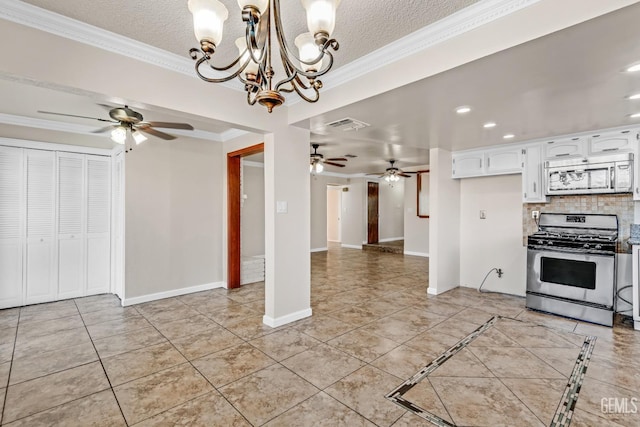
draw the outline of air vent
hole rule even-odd
[[[341,129],[344,131],[350,131],[362,129],[370,126],[370,124],[357,120],[350,118],[346,118],[334,121],[326,124],[326,127],[330,127],[336,129]]]
[[[345,154],[344,157],[349,158],[356,158],[357,156],[358,155],[349,154]]]

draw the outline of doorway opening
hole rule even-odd
[[[342,203],[342,196],[343,188],[340,186],[329,184],[327,187],[327,242],[341,243],[342,239],[341,221]]]
[[[241,159],[245,157],[265,152],[264,151],[264,143],[254,145],[227,154],[227,289],[239,288],[241,284],[241,202],[242,197],[241,190]]]

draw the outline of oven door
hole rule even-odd
[[[528,249],[527,260],[527,291],[549,296],[602,305],[608,307],[613,307],[615,272],[615,255],[599,255],[548,250]]]

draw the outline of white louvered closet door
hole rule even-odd
[[[124,286],[124,152],[119,152],[113,160],[113,198],[112,198],[114,205],[112,211],[113,212],[112,219],[112,240],[113,244],[112,253],[112,264],[114,292],[123,300],[124,294],[123,290]]]
[[[22,148],[0,147],[0,309],[23,304],[23,244],[24,228],[23,221],[24,215],[23,172],[23,152]]]
[[[24,154],[26,173],[26,261],[25,273],[26,295],[25,303],[29,304],[55,300],[54,252],[55,198],[55,152],[25,149]]]
[[[110,229],[111,214],[110,210],[111,194],[110,158],[99,156],[87,155],[87,230],[86,252],[87,256],[87,294],[95,294],[109,292],[110,288],[111,254]]]
[[[58,153],[58,242],[58,298],[61,299],[81,296],[85,294],[85,253],[84,248],[86,239],[84,234],[85,222],[85,155],[70,153]]]

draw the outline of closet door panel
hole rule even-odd
[[[4,308],[23,304],[22,258],[23,254],[23,219],[24,214],[23,203],[23,149],[10,147],[0,147],[0,308]]]
[[[50,301],[55,298],[54,261],[55,187],[55,157],[54,152],[35,150],[25,150],[26,180],[26,304]]]
[[[84,225],[84,186],[85,164],[84,156],[70,153],[58,153],[58,297],[62,299],[80,296],[84,295],[85,283],[84,277],[85,273],[84,235],[83,231]]]
[[[110,174],[111,164],[109,157],[87,155],[87,162],[87,290],[88,294],[104,293],[110,291],[110,269],[111,265],[110,230],[111,214],[110,210],[111,200],[111,178]]]

